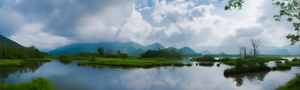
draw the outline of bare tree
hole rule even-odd
[[[240,52],[241,56],[240,54],[241,57],[243,55],[245,58],[247,55],[247,47],[243,46],[241,46],[240,48]]]
[[[253,48],[253,52],[254,58],[256,58],[258,54],[258,50],[257,50],[259,46],[261,43],[260,39],[258,38],[256,39],[251,39],[251,41]]]

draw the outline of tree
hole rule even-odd
[[[97,51],[98,51],[100,55],[104,55],[104,51],[103,48],[98,48]]]
[[[293,22],[294,32],[295,30],[296,34],[290,34],[285,37],[288,39],[290,39],[291,43],[291,45],[293,45],[298,42],[300,41],[300,9],[299,0],[276,0],[277,1],[272,4],[278,7],[280,7],[280,14],[278,15],[274,15],[273,18],[275,18],[275,21],[280,21],[282,16],[286,16],[288,17],[287,21],[292,22]],[[235,9],[238,8],[238,10],[242,10],[242,7],[244,3],[244,0],[229,0],[228,5],[224,7],[226,8],[223,10],[232,10],[233,7]],[[274,1],[276,1],[275,0],[271,0]],[[295,19],[297,20],[294,20]]]
[[[247,55],[247,51],[248,53],[247,48],[248,47],[242,46],[240,48],[240,57],[242,57],[242,54],[245,58]]]
[[[121,54],[121,51],[119,50],[116,52],[119,54]]]
[[[251,39],[251,41],[253,48],[253,52],[254,58],[256,58],[258,54],[258,50],[257,50],[259,46],[261,43],[260,39],[258,38],[256,39]]]

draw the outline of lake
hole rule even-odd
[[[6,80],[8,82],[22,82],[30,80],[32,78],[42,77],[46,78],[51,81],[55,89],[60,90],[103,90],[101,89],[118,90],[200,90],[221,90],[219,89],[228,90],[240,89],[247,90],[264,90],[275,89],[280,86],[283,85],[291,79],[294,78],[296,73],[300,73],[300,67],[293,67],[289,70],[281,71],[276,71],[262,72],[250,73],[228,76],[223,76],[223,71],[227,68],[233,67],[223,64],[218,67],[217,62],[212,66],[196,66],[196,62],[192,61],[191,62],[193,64],[190,68],[186,66],[180,67],[169,66],[165,67],[143,68],[126,68],[116,67],[94,66],[78,66],[77,63],[81,61],[74,60],[69,63],[63,63],[57,60],[53,60],[50,62],[29,62],[22,68],[1,68],[0,75],[0,80],[2,81]],[[274,61],[266,63],[270,66],[276,65]],[[182,62],[186,63],[190,62],[189,60],[182,60]],[[293,59],[286,57],[290,60]]]

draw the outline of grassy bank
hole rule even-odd
[[[100,65],[117,66],[126,66],[139,67],[143,67],[160,66],[165,66],[172,65],[172,62],[157,60],[134,60],[118,58],[95,58],[95,60],[83,60],[79,63],[77,64],[80,65],[90,65],[88,64],[96,65]]]
[[[24,61],[19,59],[0,59],[0,67],[17,67],[22,66],[22,65]]]
[[[279,90],[300,90],[300,75],[298,75],[300,74],[296,75],[296,77],[288,82],[287,81],[286,85],[281,86],[276,89]]]
[[[0,89],[3,90],[54,90],[53,86],[52,85],[49,80],[48,80],[44,78],[38,77],[40,78],[34,79],[33,78],[31,82],[23,82],[14,84],[8,83],[0,84]]]

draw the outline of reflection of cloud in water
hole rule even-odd
[[[137,69],[137,70],[130,71],[127,73],[120,76],[121,82],[122,85],[126,87],[128,88],[126,89],[137,90],[142,90],[149,89],[151,85],[152,81],[151,79],[145,71],[146,70],[141,69]]]

